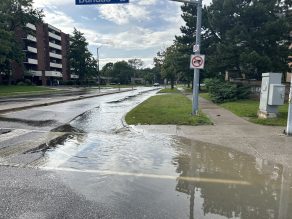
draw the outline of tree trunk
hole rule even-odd
[[[174,79],[171,79],[171,89],[174,89]]]

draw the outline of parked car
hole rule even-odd
[[[160,86],[160,84],[158,83],[154,83],[153,86]]]

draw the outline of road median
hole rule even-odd
[[[10,112],[19,111],[36,107],[40,107],[58,104],[63,103],[85,99],[108,95],[119,93],[127,92],[133,90],[131,89],[125,89],[123,90],[110,92],[106,93],[102,93],[86,95],[72,97],[68,97],[57,100],[53,100],[49,101],[48,100],[44,101],[41,100],[31,104],[30,103],[26,104],[21,104],[23,105],[17,106],[9,107],[9,105],[3,107],[1,106],[0,110],[0,114],[2,114]]]
[[[130,125],[173,125],[190,125],[194,126],[199,125],[209,125],[213,123],[210,120],[206,115],[201,112],[198,116],[194,116],[191,114],[192,110],[192,105],[190,100],[185,96],[183,94],[171,91],[165,94],[153,96],[148,99],[139,105],[127,114],[125,118],[126,122]]]

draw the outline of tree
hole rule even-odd
[[[146,83],[153,84],[161,81],[161,76],[159,71],[157,71],[155,67],[153,68],[148,68],[140,69],[138,73],[139,73],[139,77],[144,79]]]
[[[69,55],[70,61],[70,65],[74,70],[77,75],[79,75],[79,81],[84,82],[85,79],[88,79],[88,75],[93,74],[93,60],[92,55],[88,50],[88,43],[85,38],[83,33],[82,33],[75,28],[74,27],[73,35],[71,38],[71,42]]]
[[[161,73],[162,77],[166,78],[166,79],[170,80],[171,84],[171,89],[175,88],[174,87],[174,83],[176,79],[179,72],[178,61],[177,48],[175,44],[167,48],[163,54],[163,62],[161,68]]]
[[[235,70],[246,75],[249,78],[253,78],[260,79],[262,73],[268,71],[286,72],[287,67],[289,28],[289,23],[286,15],[291,5],[291,1],[286,1],[286,4],[278,0],[237,0],[233,1],[229,0],[213,0],[212,4],[203,9],[202,40],[201,52],[207,55],[205,74],[212,76],[216,75],[227,70]],[[186,49],[185,53],[188,53],[192,44],[195,40],[194,35],[195,33],[196,9],[194,5],[185,4],[182,8],[183,13],[182,16],[187,25],[181,28],[182,36],[176,37],[176,41],[180,44],[184,45]]]
[[[92,79],[97,77],[98,76],[97,65],[97,60],[93,58],[93,57],[91,53],[90,53],[85,56],[87,56],[86,63],[86,68],[85,73],[86,79]]]
[[[140,69],[143,65],[143,61],[140,59],[135,59],[137,58],[128,60],[128,64],[130,65],[133,70],[133,77],[135,78],[139,75],[140,75],[141,72]]]
[[[101,73],[101,75],[108,78],[107,80],[107,84],[109,81],[109,77],[113,76],[112,75],[113,69],[113,65],[115,65],[111,62],[110,62],[105,65],[103,67],[100,73]]]
[[[140,59],[135,59],[137,58],[128,60],[128,64],[133,68],[137,70],[141,68],[143,65],[143,61]]]
[[[110,62],[105,65],[103,67],[101,71],[101,75],[106,77],[110,77],[112,75],[113,65],[115,65],[111,62]]]
[[[112,76],[117,79],[119,83],[124,84],[129,84],[131,80],[131,77],[133,74],[134,69],[125,61],[120,61],[118,62],[117,62],[113,65]]]

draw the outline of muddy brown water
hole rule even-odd
[[[224,147],[164,134],[148,133],[142,130],[124,127],[121,121],[126,112],[153,93],[132,98],[103,104],[98,108],[93,109],[72,120],[69,125],[85,133],[72,134],[66,138],[54,143],[44,154],[41,169],[55,171],[70,188],[88,199],[107,206],[112,209],[111,218],[230,218],[268,219],[273,218],[292,218],[292,175],[290,170],[283,166]]]

